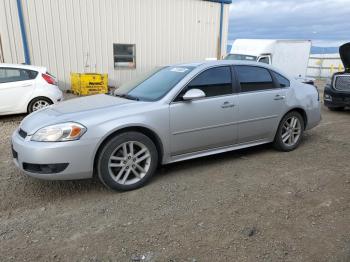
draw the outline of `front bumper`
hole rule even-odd
[[[345,107],[350,106],[350,93],[342,92],[336,90],[329,86],[326,86],[325,90],[324,91],[324,105],[327,107],[332,108],[341,107]]]
[[[31,141],[28,135],[24,140],[18,133],[17,129],[12,136],[13,159],[16,166],[26,174],[32,177],[49,180],[70,180],[90,178],[93,176],[93,165],[95,150],[98,140],[81,140],[65,142],[39,142]],[[54,167],[53,169],[46,169],[35,171],[33,171],[33,166]],[[62,169],[56,169],[57,165],[61,165],[63,164],[67,164],[63,170],[64,171],[55,172]],[[46,173],[45,170],[49,170]]]

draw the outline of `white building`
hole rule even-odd
[[[116,86],[133,77],[156,66],[172,63],[203,60],[207,58],[214,58],[222,56],[226,50],[229,8],[230,0],[64,0],[0,0],[0,62],[13,63],[28,63],[39,66],[46,66],[51,73],[57,76],[61,89],[70,89],[70,72],[86,72],[109,73],[109,85]]]
[[[310,55],[308,67],[307,74],[308,77],[317,78],[331,78],[334,73],[339,72],[343,72],[344,70],[344,66],[340,57],[340,53],[335,53],[333,54],[312,54]]]

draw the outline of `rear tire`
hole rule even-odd
[[[44,97],[38,97],[36,98],[35,98],[29,103],[28,108],[28,113],[31,113],[43,108],[44,108],[54,103],[49,99]]]
[[[299,146],[304,130],[305,126],[303,118],[298,112],[292,111],[285,115],[282,119],[277,130],[273,144],[276,149],[280,151],[288,152],[293,150]]]
[[[111,189],[119,191],[127,191],[139,188],[146,184],[154,174],[158,165],[158,154],[156,146],[150,138],[143,134],[138,132],[128,132],[117,135],[106,143],[101,150],[98,156],[97,163],[97,171],[100,181],[106,186]]]

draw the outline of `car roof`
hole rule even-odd
[[[0,68],[18,68],[31,70],[43,72],[46,72],[46,68],[44,67],[34,66],[30,65],[18,64],[14,64],[0,63]]]
[[[253,61],[233,60],[214,60],[209,61],[206,61],[190,63],[186,63],[172,64],[168,66],[194,66],[192,67],[205,66],[203,67],[209,66],[207,67],[218,65],[248,65],[264,67],[268,68],[272,68],[270,65],[258,62]]]
[[[205,61],[192,63],[188,63],[171,65],[169,66],[188,66],[199,67],[204,68],[202,69],[209,68],[214,66],[227,65],[241,65],[256,66],[272,70],[282,75],[287,78],[292,79],[292,78],[282,71],[275,67],[268,64],[263,63],[254,61],[233,60],[232,60],[214,60],[209,61]]]

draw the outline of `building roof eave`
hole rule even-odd
[[[231,4],[232,2],[232,0],[203,0],[206,1],[213,2],[227,4]]]

